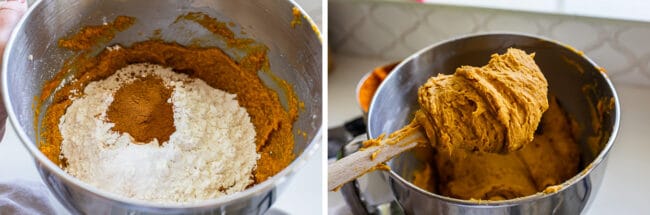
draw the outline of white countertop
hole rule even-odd
[[[607,214],[638,214],[647,213],[648,201],[646,197],[650,190],[650,183],[647,182],[650,177],[650,170],[643,165],[650,164],[650,144],[646,144],[650,137],[650,99],[650,88],[642,88],[624,85],[615,83],[622,109],[620,129],[619,133],[610,155],[602,185],[592,205],[584,214],[594,215]],[[355,91],[357,83],[364,74],[370,71],[375,67],[390,63],[384,60],[355,56],[333,54],[334,69],[329,71],[328,92],[329,103],[328,108],[329,115],[328,120],[328,127],[337,126],[361,114],[355,98]],[[329,214],[350,214],[339,192],[328,192],[328,199]]]

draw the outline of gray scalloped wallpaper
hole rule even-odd
[[[650,87],[650,23],[536,13],[463,7],[408,3],[334,0],[329,2],[329,44],[334,52],[374,57],[393,61],[403,58],[420,49],[437,42],[465,34],[492,32],[519,32],[538,35],[554,39],[583,51],[598,64],[608,70],[608,74],[615,84],[629,84]]]

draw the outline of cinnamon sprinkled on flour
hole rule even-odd
[[[131,198],[163,203],[176,202],[181,203],[194,202],[218,197],[242,191],[253,183],[253,171],[260,156],[256,151],[255,138],[256,132],[247,111],[237,103],[236,96],[211,87],[201,80],[173,72],[170,68],[149,64],[133,64],[119,70],[114,74],[103,80],[90,83],[83,91],[83,96],[74,99],[58,123],[62,138],[61,151],[68,164],[65,171],[79,179],[100,189]],[[169,136],[155,137],[160,131],[147,130],[142,128],[158,129],[167,120],[166,111],[152,110],[161,107],[172,106],[171,127],[176,129]],[[142,132],[149,132],[150,142],[139,142]],[[116,123],[109,121],[111,110],[123,115],[113,117]],[[129,91],[129,95],[121,94]]]
[[[141,78],[123,86],[115,92],[114,99],[107,112],[107,117],[109,121],[116,124],[111,130],[122,133],[128,133],[135,139],[136,143],[146,143],[151,141],[155,138],[161,143],[169,140],[169,136],[175,131],[172,105],[166,101],[171,97],[172,90],[164,85],[163,80],[152,75]]]

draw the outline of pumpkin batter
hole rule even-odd
[[[578,171],[579,157],[578,146],[572,135],[569,120],[553,97],[549,105],[546,80],[533,59],[534,55],[528,55],[523,51],[511,48],[503,55],[494,54],[488,64],[480,68],[462,65],[453,75],[440,75],[432,78],[419,89],[419,102],[422,109],[416,113],[416,119],[423,127],[430,141],[434,155],[428,159],[431,163],[423,169],[415,173],[413,181],[415,185],[443,195],[462,199],[503,200],[526,196],[543,191],[548,187],[560,184],[574,175]],[[465,150],[453,150],[457,148]]]
[[[524,146],[521,150],[504,154],[477,152],[468,152],[460,149],[451,154],[442,152],[438,149],[431,149],[431,155],[420,155],[421,159],[425,159],[429,161],[424,168],[415,172],[413,183],[417,186],[442,195],[463,199],[502,200],[521,197],[544,191],[549,187],[560,184],[572,177],[578,172],[580,153],[572,132],[570,120],[552,96],[549,101],[550,107],[544,114],[540,123],[540,127],[534,136],[533,142]]]
[[[264,181],[289,165],[295,157],[293,153],[294,137],[292,132],[293,124],[297,118],[300,103],[289,84],[269,73],[286,93],[289,101],[287,110],[282,107],[277,93],[264,85],[257,72],[261,70],[268,72],[269,64],[266,54],[268,49],[264,46],[257,44],[251,39],[237,39],[226,25],[206,15],[198,13],[191,13],[178,18],[197,22],[228,42],[229,47],[246,49],[247,55],[237,62],[231,58],[218,48],[188,48],[175,43],[156,40],[143,41],[124,48],[114,48],[106,49],[96,56],[90,56],[91,48],[98,46],[89,42],[104,43],[111,40],[117,31],[122,31],[133,23],[133,18],[126,19],[120,16],[110,25],[85,27],[77,34],[60,41],[60,47],[83,52],[75,58],[69,60],[53,80],[45,84],[38,106],[41,106],[52,94],[52,103],[47,107],[42,126],[40,149],[49,159],[63,167],[65,166],[65,157],[60,155],[61,134],[58,127],[59,121],[72,101],[71,98],[77,97],[90,82],[101,80],[113,74],[119,69],[131,64],[140,63],[151,63],[173,68],[175,72],[184,73],[193,78],[200,78],[212,87],[237,95],[237,99],[240,105],[246,108],[256,131],[256,147],[260,157],[253,175],[256,183]],[[73,75],[73,81],[65,84],[57,91],[67,73],[72,69],[76,71]],[[153,138],[143,134],[143,139]],[[127,119],[136,116],[121,116]],[[122,108],[115,106],[115,110]]]
[[[547,82],[540,70],[533,60],[534,54],[530,55],[521,50],[511,48],[503,55],[494,54],[488,64],[482,67],[463,66],[457,69],[453,75],[440,74],[431,78],[419,89],[418,98],[421,108],[416,115],[417,120],[425,129],[430,142],[435,147],[439,146],[451,150],[458,148],[475,151],[503,153],[517,150],[532,141],[534,132],[544,112],[548,108],[547,95]]]
[[[412,184],[435,193],[459,199],[492,200],[502,200],[516,198],[559,188],[559,185],[577,173],[580,159],[578,145],[574,138],[571,122],[552,95],[548,101],[547,82],[531,55],[517,49],[510,49],[503,55],[494,54],[486,66],[480,67],[462,66],[452,75],[439,75],[430,79],[419,89],[418,97],[421,108],[415,114],[415,124],[420,124],[431,144],[422,144],[429,150],[414,150],[415,157],[425,163],[423,167],[413,172]],[[369,140],[369,144],[376,140]]]

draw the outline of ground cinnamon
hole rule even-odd
[[[169,140],[171,134],[176,131],[174,126],[173,109],[172,104],[167,101],[171,96],[173,90],[165,86],[162,79],[156,76],[150,75],[132,82],[123,86],[114,93],[114,99],[107,112],[107,117],[109,121],[116,124],[111,130],[122,133],[128,133],[134,138],[135,142],[143,144],[151,142],[153,139],[157,139],[159,144],[161,144]]]

